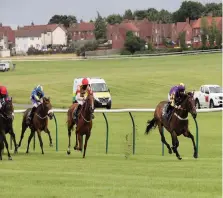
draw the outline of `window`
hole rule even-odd
[[[30,37],[30,40],[34,40],[34,37]]]
[[[205,90],[204,90],[206,94],[209,94],[209,90],[208,87],[205,87]]]
[[[201,87],[200,91],[203,93],[204,93],[204,87]]]
[[[223,91],[221,87],[216,87],[218,86],[214,87],[209,87],[210,91],[210,93],[223,93]]]
[[[108,92],[108,89],[105,83],[93,83],[92,85],[91,83],[91,87],[93,91],[94,92]]]

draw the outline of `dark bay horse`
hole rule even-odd
[[[10,160],[12,160],[11,154],[10,154],[8,146],[8,143],[6,139],[6,134],[7,130],[12,136],[14,141],[15,141],[15,134],[14,134],[12,125],[13,119],[13,114],[14,110],[12,102],[12,98],[7,98],[3,104],[0,112],[0,160],[2,160],[2,152],[4,148],[4,144],[7,150],[8,156],[9,161]],[[15,144],[15,150],[17,150],[16,143]],[[13,132],[14,136],[12,134]]]
[[[94,100],[93,95],[92,93],[87,95],[87,97],[79,112],[78,116],[78,120],[76,128],[76,143],[74,147],[74,150],[77,150],[82,151],[82,149],[83,135],[86,135],[85,140],[83,158],[85,158],[85,157],[86,152],[88,139],[90,138],[92,126],[92,114],[94,111]],[[67,115],[67,121],[68,133],[69,141],[67,153],[69,156],[70,152],[70,144],[71,132],[73,129],[75,124],[76,124],[73,118],[74,112],[75,107],[76,109],[77,104],[73,104],[69,109]]]
[[[176,157],[180,160],[182,159],[179,154],[177,148],[179,146],[179,142],[177,136],[179,136],[182,134],[186,137],[190,138],[192,141],[194,149],[194,158],[197,158],[197,151],[194,139],[194,137],[191,133],[188,128],[188,113],[192,114],[193,118],[196,118],[197,114],[196,110],[195,103],[193,96],[194,93],[189,92],[183,96],[180,109],[176,109],[176,108],[172,111],[170,119],[167,119],[165,116],[166,110],[168,103],[167,101],[163,101],[158,104],[155,110],[154,114],[154,118],[150,121],[147,122],[148,124],[146,128],[145,134],[148,134],[151,130],[152,128],[156,128],[156,126],[158,126],[161,137],[161,141],[165,144],[168,149],[170,154],[172,154],[172,151],[176,154]],[[166,141],[162,130],[164,126],[168,132],[170,132],[172,139],[172,150],[170,146]]]
[[[52,119],[54,114],[53,113],[52,106],[50,102],[50,98],[48,98],[44,97],[43,100],[42,104],[39,105],[35,111],[32,122],[31,123],[29,127],[26,122],[26,121],[31,110],[30,108],[25,111],[23,117],[22,125],[22,129],[20,141],[18,146],[20,147],[21,145],[22,140],[24,136],[24,134],[27,128],[30,127],[31,131],[31,133],[28,139],[28,142],[27,149],[26,153],[29,153],[29,147],[31,140],[33,137],[36,130],[39,139],[40,145],[42,152],[43,155],[44,153],[43,148],[43,144],[41,136],[41,131],[45,131],[48,134],[50,142],[50,146],[52,146],[52,140],[50,132],[48,128],[48,118],[49,116],[50,120]]]

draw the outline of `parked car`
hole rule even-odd
[[[5,62],[0,62],[0,71],[4,71],[2,72],[9,71],[10,70],[10,66],[9,63]]]
[[[106,107],[107,109],[111,109],[112,101],[110,91],[108,88],[106,83],[104,79],[97,77],[93,77],[95,78],[88,78],[90,85],[92,89],[94,98],[94,102],[95,108],[100,107]],[[75,102],[77,86],[81,84],[83,77],[74,79],[73,88],[73,102]]]
[[[195,102],[196,104],[196,108],[200,109],[201,108],[207,108],[222,107],[223,99],[223,89],[221,86],[217,85],[202,85],[199,91],[195,91],[194,96]]]

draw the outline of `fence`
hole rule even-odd
[[[128,113],[131,119],[132,125],[132,132],[133,138],[132,136],[133,142],[132,141],[133,146],[132,150],[133,156],[135,153],[135,148],[136,140],[135,142],[136,134],[136,127],[134,118],[132,114],[132,112],[153,112],[156,110],[154,109],[116,109],[106,110],[102,109],[104,110],[95,110],[95,113],[102,113],[105,120],[106,126],[106,143],[105,150],[106,154],[108,153],[108,149],[109,133],[109,124],[108,120],[106,116],[106,113]],[[198,109],[197,112],[200,113],[218,112],[223,111],[223,108],[215,108],[213,109]],[[56,127],[56,151],[58,151],[58,125],[57,120],[55,114],[54,114],[54,118]],[[196,119],[194,119],[196,127],[196,138],[197,154],[198,152],[199,134],[198,129],[198,125]],[[68,110],[66,109],[53,109],[54,113],[63,113],[67,113]],[[25,112],[25,110],[15,110],[15,113],[21,113]],[[162,144],[162,155],[164,155],[164,144]],[[34,137],[34,150],[35,148],[35,135]],[[12,139],[11,141],[11,149],[12,147]]]

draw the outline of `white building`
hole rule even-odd
[[[0,32],[0,50],[4,50],[8,49],[8,37],[3,34],[5,33]]]
[[[67,45],[67,40],[66,31],[62,26],[55,24],[51,24],[49,25],[37,25],[25,26],[15,31],[15,41],[16,51],[19,52],[27,52],[30,47],[33,47],[40,50],[47,47],[49,45],[54,45],[52,46],[59,45]]]

